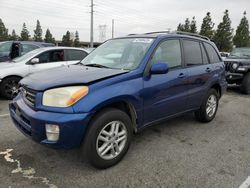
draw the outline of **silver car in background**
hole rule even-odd
[[[62,66],[72,65],[77,63],[81,60],[85,58],[89,53],[85,50],[80,48],[62,47],[47,47],[45,48],[40,48],[32,51],[20,57],[16,58],[11,61],[2,63],[0,65],[0,93],[4,98],[9,99],[13,99],[17,95],[18,91],[18,84],[21,79],[26,76],[33,73]]]

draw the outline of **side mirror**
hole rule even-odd
[[[153,74],[164,74],[168,73],[169,68],[167,64],[166,63],[158,62],[160,63],[156,63],[151,66],[150,73]]]
[[[35,58],[31,59],[29,64],[33,65],[39,63],[39,58]]]

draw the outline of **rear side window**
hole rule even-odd
[[[205,49],[203,45],[201,43],[201,47],[203,62],[203,64],[208,64],[209,62]]]
[[[183,44],[184,52],[185,62],[187,66],[192,66],[204,64],[203,63],[201,49],[200,44],[199,42],[188,40],[183,40]]]
[[[66,57],[66,61],[70,61],[81,60],[85,58],[88,54],[86,52],[79,50],[67,50],[65,51],[66,55],[65,53]]]
[[[180,41],[178,40],[168,40],[163,42],[162,42],[156,50],[155,53],[152,58],[151,62],[154,63],[159,63],[159,62],[168,64],[169,68],[173,68],[180,67],[182,63],[181,52]]]
[[[24,54],[28,52],[36,49],[40,47],[37,46],[28,44],[22,44],[22,52],[20,53]]]
[[[204,43],[206,50],[208,54],[209,59],[211,63],[219,63],[220,61],[220,60],[219,56],[214,48],[214,47],[207,43]]]

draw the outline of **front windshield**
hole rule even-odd
[[[229,57],[232,58],[237,58],[246,59],[250,59],[250,48],[236,48],[231,52]]]
[[[110,40],[105,43],[96,49],[89,55],[84,59],[80,62],[86,66],[97,65],[104,67],[115,69],[133,70],[137,68],[153,41],[153,39],[151,38],[126,38],[124,39],[118,39]]]
[[[23,61],[28,60],[38,53],[39,52],[41,51],[41,48],[34,50],[27,53],[19,57],[13,59],[12,61],[16,63],[22,62]]]

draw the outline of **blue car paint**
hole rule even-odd
[[[139,130],[149,125],[172,116],[199,108],[203,99],[210,88],[216,83],[220,86],[222,95],[225,90],[226,86],[224,64],[223,62],[193,67],[171,70],[166,74],[145,75],[148,63],[154,51],[161,41],[171,38],[182,38],[182,36],[170,35],[158,35],[155,39],[145,56],[142,60],[138,68],[130,72],[115,70],[95,68],[88,68],[88,70],[80,66],[74,66],[56,69],[42,73],[35,74],[22,80],[20,83],[38,91],[36,99],[36,104],[34,108],[28,106],[24,101],[20,94],[10,105],[11,115],[16,126],[26,135],[38,142],[52,146],[67,148],[79,147],[83,139],[91,120],[98,111],[104,107],[117,102],[124,102],[132,106],[136,113],[137,121],[136,129]],[[67,108],[57,108],[42,106],[42,100],[43,92],[47,89],[66,86],[69,85],[89,85],[89,94],[72,106]],[[60,125],[60,137],[58,142],[47,142],[45,132],[45,123]],[[24,132],[20,127],[23,123],[18,116],[15,115],[15,105],[19,108],[25,119],[31,123],[31,135]],[[207,72],[208,66],[211,71]],[[105,72],[105,77],[101,75]],[[186,37],[191,39],[194,37]]]

